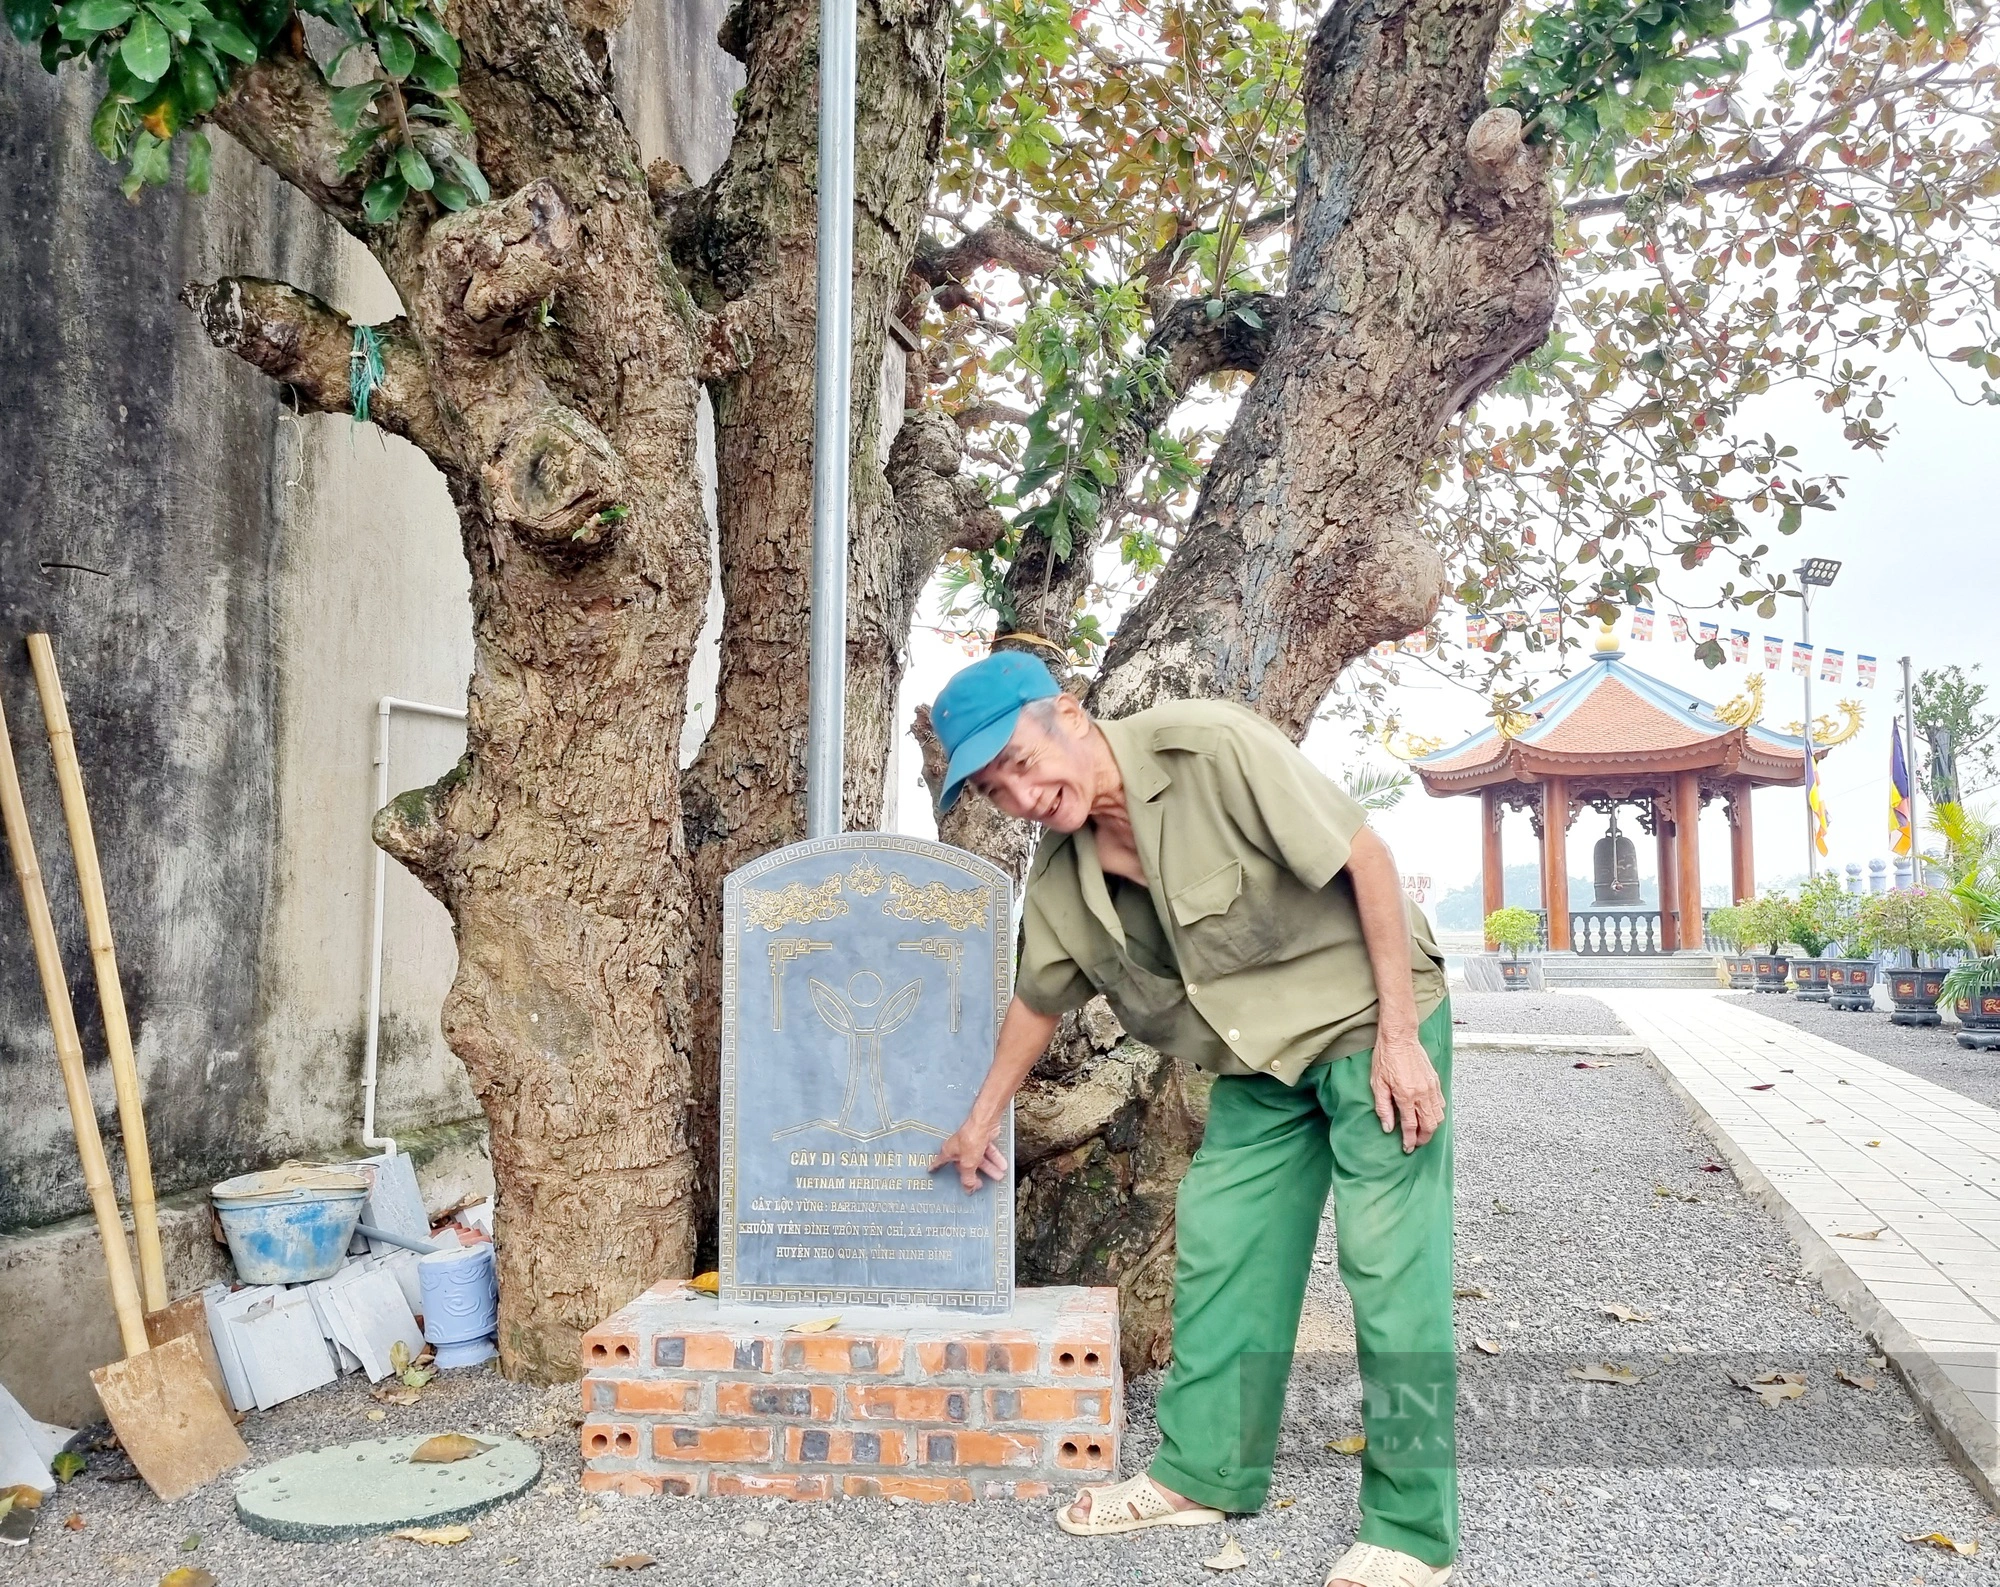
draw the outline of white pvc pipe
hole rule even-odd
[[[380,1148],[392,1155],[398,1148],[393,1138],[374,1134],[379,1054],[387,854],[377,845],[374,849],[371,950],[363,1077],[363,1147]],[[390,798],[389,750],[392,712],[398,711],[464,722],[467,714],[465,710],[385,696],[378,701],[377,745],[374,760],[377,774],[375,812],[388,805]]]

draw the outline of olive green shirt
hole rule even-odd
[[[1203,700],[1172,703],[1099,724],[1117,761],[1146,886],[1103,872],[1092,827],[1046,835],[1031,865],[1026,890],[1015,991],[1033,1010],[1050,1015],[1077,1008],[1101,992],[1132,1036],[1222,1075],[1268,1072],[1290,1086],[1316,1060],[1343,1057],[1374,1045],[1378,996],[1350,880],[1343,871],[1366,812],[1268,720],[1240,704]],[[1409,904],[1416,1017],[1428,1017],[1446,997],[1442,957],[1425,916]]]

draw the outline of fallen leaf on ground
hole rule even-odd
[[[1700,1171],[1715,1173],[1727,1172],[1727,1165],[1718,1161],[1710,1160],[1697,1165]]]
[[[80,1531],[84,1529],[86,1524],[85,1519],[80,1513],[71,1513],[62,1524],[65,1529],[73,1531]]]
[[[1496,1340],[1488,1338],[1475,1338],[1473,1342],[1476,1348],[1487,1355],[1497,1355],[1501,1349],[1500,1343]]]
[[[0,1504],[5,1506],[0,1513],[13,1508],[34,1509],[40,1506],[43,1497],[38,1488],[24,1484],[0,1489]]]
[[[1964,1557],[1972,1557],[1976,1555],[1978,1547],[1976,1540],[1959,1541],[1942,1532],[1935,1531],[1928,1534],[1901,1534],[1903,1541],[1936,1548]]]
[[[460,1433],[450,1432],[432,1437],[419,1444],[409,1458],[412,1463],[453,1463],[481,1453],[495,1446]]]
[[[690,1283],[690,1288],[699,1293],[714,1295],[719,1293],[719,1271],[710,1271],[695,1276]]]
[[[82,1455],[70,1450],[64,1450],[55,1455],[51,1463],[51,1471],[58,1482],[65,1484],[82,1474],[86,1468],[86,1461]]]
[[[443,1546],[455,1546],[468,1540],[472,1535],[471,1529],[463,1525],[452,1525],[443,1527],[431,1528],[414,1527],[399,1529],[391,1533],[392,1537],[426,1545]]]
[[[399,1339],[392,1342],[389,1355],[391,1369],[397,1373],[401,1373],[412,1365],[414,1359],[408,1345],[405,1341]]]
[[[1569,1368],[1565,1377],[1576,1381],[1612,1383],[1626,1385],[1637,1385],[1641,1380],[1640,1376],[1627,1366],[1608,1362],[1598,1362]]]
[[[603,1561],[601,1567],[608,1570],[635,1571],[653,1567],[657,1562],[654,1556],[644,1553],[632,1553]]]
[[[371,1398],[381,1403],[402,1406],[412,1406],[419,1402],[420,1396],[418,1388],[399,1382],[377,1386],[371,1390]]]
[[[1606,1315],[1620,1322],[1654,1321],[1653,1315],[1637,1311],[1621,1303],[1600,1303],[1600,1310]]]
[[[1274,1501],[1273,1508],[1280,1509],[1293,1506],[1296,1502],[1295,1498],[1289,1497],[1285,1497]]]
[[[1865,1142],[1865,1146],[1872,1148],[1878,1148],[1882,1144],[1881,1140],[1878,1139]]]
[[[1344,1455],[1351,1456],[1360,1454],[1366,1446],[1365,1434],[1358,1433],[1339,1438],[1329,1442],[1325,1447],[1330,1451]]]
[[[1244,1568],[1248,1563],[1247,1556],[1232,1536],[1226,1539],[1222,1549],[1216,1554],[1201,1561],[1206,1568],[1217,1572]]]
[[[1614,1066],[1609,1060],[1578,1060],[1573,1064],[1573,1068],[1589,1070],[1610,1068]]]
[[[1808,1124],[1823,1124],[1827,1122],[1824,1118],[1814,1118],[1807,1121]]]
[[[437,1375],[436,1369],[423,1365],[414,1365],[398,1374],[400,1381],[411,1390],[419,1389],[431,1382]]]
[[[1877,1380],[1873,1375],[1855,1373],[1844,1367],[1835,1369],[1835,1376],[1838,1381],[1848,1386],[1871,1392],[1876,1386]]]
[[[838,1325],[840,1318],[838,1314],[796,1323],[789,1326],[786,1331],[791,1333],[816,1334],[828,1331]]]
[[[1802,1372],[1780,1372],[1772,1371],[1751,1379],[1737,1379],[1739,1386],[1756,1395],[1767,1408],[1775,1408],[1785,1401],[1801,1398],[1806,1393],[1806,1375]]]
[[[1888,1358],[1884,1355],[1871,1355],[1866,1358],[1867,1365],[1879,1371],[1886,1368],[1888,1364]]]
[[[1454,1288],[1453,1295],[1455,1299],[1489,1299],[1489,1292],[1482,1287],[1474,1285],[1467,1285]]]
[[[1695,1194],[1665,1185],[1656,1185],[1653,1192],[1656,1197],[1680,1200],[1684,1202],[1699,1204],[1701,1198]]]
[[[1755,1091],[1763,1091],[1775,1088],[1775,1082],[1752,1084],[1748,1089]]]
[[[1495,1198],[1493,1203],[1494,1213],[1501,1215],[1513,1215],[1516,1210],[1498,1198]]]
[[[1887,1226],[1881,1226],[1871,1230],[1859,1231],[1837,1231],[1835,1237],[1855,1240],[1874,1241],[1887,1230]]]
[[[214,1574],[200,1567],[182,1566],[169,1571],[160,1578],[158,1587],[217,1587],[218,1579]]]
[[[182,1539],[178,1547],[184,1552],[193,1552],[199,1548],[201,1540],[200,1534],[194,1533]]]
[[[372,1422],[380,1422],[386,1419],[387,1412],[380,1409],[375,1409],[366,1412],[366,1419]]]

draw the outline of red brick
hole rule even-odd
[[[837,1411],[837,1390],[829,1385],[795,1385],[765,1382],[722,1382],[716,1386],[716,1412],[719,1417],[831,1420]]]
[[[1056,1465],[1066,1468],[1098,1470],[1112,1469],[1115,1463],[1116,1445],[1108,1434],[1075,1432],[1052,1435]]]
[[[617,1493],[632,1496],[690,1496],[699,1493],[702,1473],[696,1472],[684,1475],[651,1473],[635,1471],[606,1471],[585,1467],[581,1477],[581,1489],[587,1493]]]
[[[922,1502],[973,1502],[974,1494],[971,1485],[962,1479],[948,1478],[893,1477],[850,1475],[842,1479],[843,1490],[847,1497],[881,1498],[904,1498]]]
[[[770,1369],[773,1355],[772,1342],[767,1338],[751,1336],[738,1337],[726,1331],[685,1330],[660,1334],[653,1338],[650,1363],[655,1368],[695,1371],[765,1372]]]
[[[834,1374],[895,1374],[901,1371],[904,1339],[893,1335],[861,1335],[842,1333],[829,1333],[817,1335],[789,1336],[781,1340],[778,1361],[780,1369],[787,1372],[801,1371]]]
[[[1039,1347],[1032,1335],[1021,1334],[994,1338],[920,1342],[916,1347],[920,1364],[926,1376],[943,1377],[994,1375],[1032,1375],[1038,1367]]]
[[[995,1467],[1037,1465],[1041,1459],[1042,1440],[1033,1434],[974,1431],[949,1431],[924,1430],[916,1433],[918,1466],[953,1465]]]
[[[635,1424],[590,1420],[582,1425],[580,1434],[582,1454],[585,1460],[606,1456],[633,1457],[643,1452],[643,1431]]]
[[[878,1386],[849,1385],[846,1392],[849,1418],[860,1420],[882,1419],[910,1422],[963,1423],[967,1421],[972,1391],[961,1388],[928,1388],[884,1385]]]
[[[786,1463],[796,1465],[837,1465],[902,1466],[907,1464],[908,1452],[903,1429],[859,1430],[818,1429],[793,1426],[785,1430],[784,1457]]]
[[[1016,1389],[988,1389],[984,1391],[986,1419],[989,1423],[1060,1423],[1093,1422],[1108,1425],[1112,1418],[1113,1391],[1109,1388],[1083,1389],[1039,1387],[1023,1387]]]
[[[817,1475],[745,1474],[717,1471],[711,1475],[710,1489],[711,1495],[727,1497],[780,1497],[792,1500],[820,1500],[833,1497],[830,1477]]]
[[[1115,1344],[1112,1329],[1080,1327],[1055,1339],[1050,1345],[1048,1370],[1052,1375],[1084,1377],[1110,1382],[1117,1364]]]
[[[634,1366],[638,1364],[640,1347],[638,1335],[630,1330],[622,1316],[615,1317],[584,1335],[582,1341],[582,1358],[585,1368]]]
[[[682,1413],[695,1411],[699,1406],[700,1384],[690,1380],[643,1380],[621,1379],[612,1384],[598,1383],[595,1388],[609,1387],[613,1389],[615,1408],[623,1412],[641,1414]]]
[[[768,1462],[771,1457],[773,1438],[771,1428],[754,1426],[698,1427],[660,1425],[653,1428],[653,1454],[659,1460],[700,1462],[707,1464]]]

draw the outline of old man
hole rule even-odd
[[[939,805],[948,809],[969,783],[1006,813],[1047,829],[1028,873],[1014,997],[979,1097],[931,1166],[954,1166],[968,1190],[1007,1171],[995,1143],[1009,1101],[1045,1049],[1062,1015],[1101,993],[1132,1036],[1216,1074],[1205,1135],[1178,1192],[1173,1358],[1157,1400],[1161,1447],[1147,1470],[1123,1482],[1086,1488],[1057,1517],[1064,1532],[1101,1539],[1156,1525],[1208,1525],[1264,1504],[1310,1265],[1330,1188],[1335,1198],[1339,1271],[1352,1298],[1364,1405],[1359,1540],[1333,1565],[1328,1587],[1432,1587],[1447,1580],[1458,1543],[1452,1295],[1451,1019],[1439,949],[1363,810],[1270,722],[1244,706],[1209,700],[1166,703],[1118,720],[1095,720],[1030,656],[1000,652],[956,674],[937,697],[932,718],[950,762]]]

